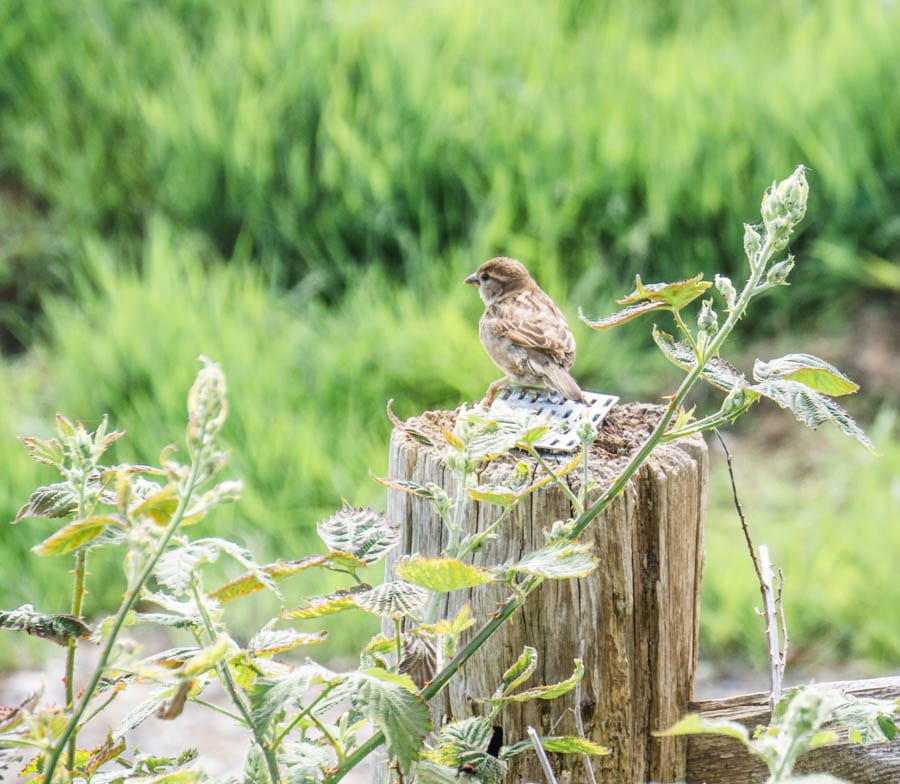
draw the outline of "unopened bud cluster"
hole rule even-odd
[[[715,279],[715,284],[716,288],[725,300],[726,304],[729,309],[733,308],[736,302],[737,296],[737,292],[730,278],[716,274]]]
[[[761,212],[766,229],[771,235],[781,235],[789,233],[790,229],[802,220],[805,214],[808,200],[809,188],[805,175],[805,166],[799,165],[792,175],[779,183],[775,183],[767,190],[762,199]]]
[[[789,255],[786,259],[773,265],[769,270],[767,274],[767,284],[776,285],[785,284],[788,277],[794,266],[794,259],[793,255]]]
[[[189,419],[187,438],[190,447],[195,453],[202,447],[210,444],[223,427],[227,414],[226,384],[224,374],[218,364],[204,357],[200,357],[205,366],[200,370],[188,396],[188,407]]]

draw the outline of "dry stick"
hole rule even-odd
[[[776,596],[773,588],[774,578],[767,545],[760,545],[758,558],[750,535],[748,525],[738,496],[731,455],[725,442],[717,428],[712,428],[713,432],[718,439],[725,455],[735,505],[753,565],[757,575],[764,607],[765,631],[768,645],[770,680],[769,708],[772,712],[781,695],[783,677],[785,668],[788,642],[782,597],[783,575],[779,569],[779,588]]]
[[[779,640],[779,625],[778,614],[776,606],[777,602],[774,589],[774,576],[767,545],[760,545],[759,554],[762,571],[761,587],[763,595],[765,623],[770,673],[770,688],[769,707],[772,712],[781,696],[784,667]]]
[[[581,701],[582,681],[580,678],[575,686],[574,695],[574,701],[575,705],[574,714],[576,727],[579,737],[586,739],[581,710]],[[589,754],[584,754],[583,759],[586,775],[589,784],[597,784],[596,778],[593,770]],[[584,659],[585,641],[581,639],[579,649],[579,658],[583,663]]]

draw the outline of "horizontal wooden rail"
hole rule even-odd
[[[826,772],[855,784],[897,784],[900,780],[900,741],[865,746],[849,742],[844,732],[841,740],[811,752],[800,759],[796,773]],[[702,735],[689,737],[687,753],[687,783],[694,784],[751,784],[766,781],[767,768],[737,740],[721,736]],[[739,722],[750,728],[769,723],[768,694],[758,693],[728,698],[693,702],[691,710],[709,718],[727,719]],[[829,683],[855,696],[882,699],[900,699],[900,676]]]

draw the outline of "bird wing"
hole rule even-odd
[[[514,298],[506,300],[503,308],[496,308],[492,319],[497,333],[528,349],[535,349],[545,353],[561,365],[568,368],[574,363],[575,341],[563,315],[549,297],[542,290],[523,292]]]

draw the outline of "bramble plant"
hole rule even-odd
[[[458,782],[461,770],[484,782],[502,781],[508,758],[533,748],[526,738],[496,749],[491,742],[491,719],[509,703],[557,697],[575,689],[584,670],[576,658],[572,676],[559,683],[523,688],[536,668],[535,652],[529,647],[508,668],[493,694],[484,696],[488,714],[449,722],[432,734],[429,703],[544,580],[581,577],[596,567],[596,559],[578,537],[620,492],[658,444],[732,422],[761,397],[770,397],[810,427],[828,420],[871,449],[868,438],[830,397],[855,391],[857,387],[827,362],[801,353],[755,365],[753,384],[718,353],[754,298],[787,281],[794,259],[774,260],[805,213],[808,187],[802,166],[790,178],[774,185],[763,198],[761,226],[744,228],[749,277],[740,292],[727,278],[716,276],[715,287],[728,313],[721,325],[712,299],[702,301],[693,330],[681,312],[714,285],[699,277],[673,284],[638,285],[619,314],[588,324],[602,330],[654,311],[670,311],[683,339],[678,340],[654,327],[654,338],[664,355],[687,372],[651,434],[616,480],[588,505],[592,483],[585,456],[596,435],[588,423],[579,425],[580,453],[555,473],[534,446],[550,425],[527,414],[498,418],[479,405],[463,409],[446,435],[445,461],[456,477],[458,492],[452,500],[443,488],[385,479],[381,483],[432,502],[449,534],[446,552],[401,559],[391,580],[372,587],[365,573],[399,542],[398,529],[379,514],[347,506],[317,526],[327,553],[259,565],[247,550],[226,539],[189,536],[209,512],[240,497],[240,482],[214,480],[228,461],[217,440],[227,414],[224,374],[206,359],[188,396],[187,462],[179,462],[172,447],[163,450],[159,466],[102,464],[104,453],[121,432],[107,432],[105,419],[95,433],[58,416],[56,439],[22,439],[32,457],[59,470],[63,481],[37,489],[17,517],[63,518],[69,521],[33,549],[41,556],[74,555],[74,597],[68,614],[43,614],[27,606],[0,615],[0,624],[66,645],[66,705],[47,708],[33,695],[0,717],[0,747],[15,751],[25,761],[24,774],[47,784],[71,782],[191,782],[205,779],[192,750],[173,758],[152,757],[128,750],[126,733],[153,715],[174,721],[189,700],[205,706],[204,691],[217,680],[233,704],[225,712],[248,731],[250,741],[243,772],[230,779],[249,782],[337,782],[378,747],[385,747],[395,778],[440,784]],[[488,537],[498,536],[515,505],[548,481],[556,483],[571,501],[572,517],[549,527],[544,546],[513,563],[475,568],[470,559]],[[292,665],[274,657],[290,649],[320,643],[325,634],[277,627],[282,622],[360,609],[383,618],[392,632],[377,635],[362,647],[359,668],[339,673],[311,660]],[[127,586],[118,612],[89,628],[83,620],[88,555],[101,545],[121,547]],[[158,685],[154,697],[109,733],[101,747],[83,750],[78,741],[81,730],[137,679]],[[272,592],[285,608],[241,646],[230,633],[223,608],[262,590]],[[442,594],[489,583],[505,586],[509,595],[488,619],[475,619],[466,606],[453,618],[438,618]],[[122,643],[124,629],[141,623],[187,630],[194,644],[141,656]],[[546,475],[535,483],[527,470],[516,471],[507,485],[478,485],[478,469],[495,456],[520,448],[543,466]],[[348,588],[290,603],[279,584],[290,576],[314,568],[346,575]],[[699,419],[683,404],[700,377],[727,393],[719,410]],[[100,646],[100,658],[86,685],[76,693],[74,679],[78,642],[89,637]],[[546,750],[592,755],[607,750],[583,737],[544,737],[538,741]],[[210,591],[204,583],[204,568],[224,556],[237,562],[243,573]],[[499,504],[502,514],[488,530],[475,534],[469,525],[475,503]],[[581,464],[584,476],[576,495],[564,479]]]

